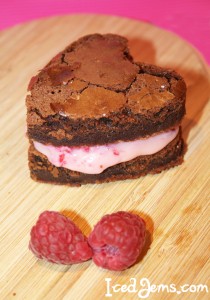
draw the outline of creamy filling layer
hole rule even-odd
[[[141,155],[150,155],[156,153],[162,149],[168,144],[177,136],[180,127],[176,127],[175,129],[152,136],[148,138],[135,140],[135,141],[124,142],[120,142],[111,144],[92,146],[70,147],[65,146],[61,146],[57,147],[52,145],[45,145],[34,140],[34,145],[35,149],[45,155],[52,164],[57,167],[63,167],[71,170],[89,174],[98,174],[102,172],[109,167],[124,162],[131,160]]]

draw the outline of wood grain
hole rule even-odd
[[[0,156],[1,160],[0,243],[0,299],[105,299],[106,289],[105,278],[111,278],[113,284],[129,284],[130,277],[137,280],[137,291],[141,288],[139,281],[146,276],[151,284],[176,284],[177,288],[185,284],[205,284],[209,287],[209,180],[210,176],[209,167],[209,120],[209,70],[199,53],[179,37],[148,24],[126,19],[108,16],[81,15],[73,15],[39,20],[21,25],[0,33],[0,99],[1,107],[0,114],[1,136]],[[27,163],[27,154],[28,142],[25,136],[26,124],[25,94],[29,79],[57,53],[74,40],[83,35],[96,32],[106,33],[111,32],[127,36],[130,41],[131,51],[135,59],[175,69],[185,78],[188,87],[187,102],[187,114],[183,122],[183,134],[188,147],[183,165],[157,175],[150,175],[139,179],[99,185],[90,185],[74,188],[35,183],[30,179]],[[147,223],[147,240],[143,255],[137,264],[124,272],[111,272],[98,268],[90,261],[83,264],[68,266],[55,265],[37,260],[28,249],[28,245],[30,229],[39,215],[44,210],[58,210],[72,218],[87,235],[92,227],[104,214],[120,210],[132,211],[144,217]],[[150,294],[149,299],[209,299],[206,292],[192,293],[188,292],[181,295],[164,292]],[[139,299],[138,293],[113,293],[112,299]]]

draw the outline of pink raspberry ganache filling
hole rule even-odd
[[[156,153],[162,149],[168,144],[177,136],[179,129],[177,126],[175,129],[152,136],[148,138],[135,140],[135,141],[124,142],[120,142],[111,144],[91,146],[72,147],[62,146],[56,147],[52,145],[45,145],[34,140],[34,145],[37,151],[38,151],[45,155],[51,163],[57,167],[63,167],[71,170],[89,174],[98,174],[102,172],[109,167],[124,162],[131,160],[141,155],[150,155]]]

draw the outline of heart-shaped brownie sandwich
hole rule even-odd
[[[112,34],[93,34],[81,38],[70,45],[63,51],[54,57],[29,83],[29,94],[26,99],[27,111],[27,133],[30,141],[29,154],[29,165],[32,178],[38,181],[72,185],[79,185],[89,183],[97,183],[136,178],[149,173],[157,173],[181,163],[183,159],[183,141],[181,137],[180,124],[185,112],[186,85],[181,76],[174,71],[143,63],[135,62],[129,52],[126,38]]]

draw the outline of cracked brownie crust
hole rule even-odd
[[[111,143],[121,140],[127,141],[149,136],[171,128],[179,124],[185,112],[185,103],[186,87],[182,78],[175,72],[147,64],[134,62],[127,47],[127,40],[122,37],[110,34],[104,35],[94,34],[82,38],[68,47],[54,58],[50,62],[37,76],[33,77],[29,85],[30,93],[27,97],[27,112],[28,134],[29,138],[44,143],[50,143],[54,145],[78,146]]]

